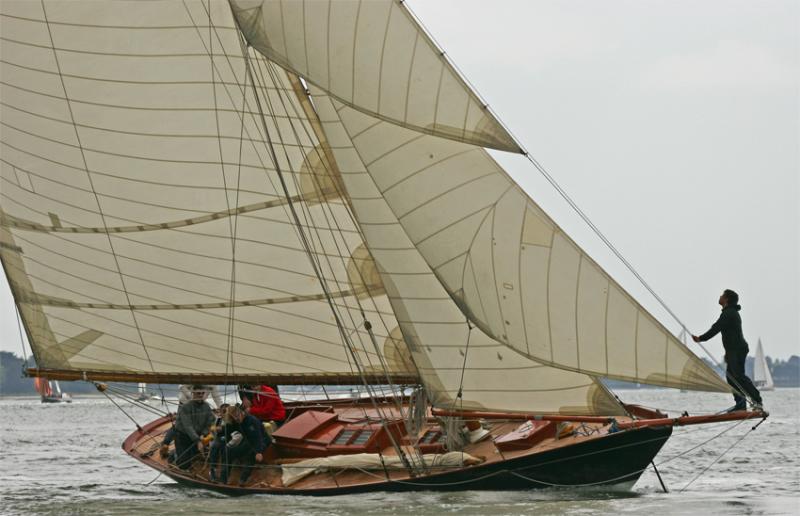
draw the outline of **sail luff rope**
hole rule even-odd
[[[323,142],[319,135],[312,136],[305,124],[300,123],[306,136],[312,141],[318,141],[319,145],[314,147],[312,151],[316,153],[317,157],[331,178],[332,185],[337,194],[343,201],[343,207],[350,221],[358,233],[365,248],[369,254],[369,258],[374,260],[371,253],[368,248],[364,235],[347,202],[347,192],[343,191],[343,187],[336,181],[336,171],[329,167],[334,167],[335,161],[330,162],[327,155],[320,149],[323,145],[327,145],[327,141]],[[390,392],[394,392],[394,385],[390,377],[388,367],[382,353],[380,351],[372,329],[372,323],[367,320],[363,305],[358,295],[354,296],[355,302],[363,320],[362,324],[368,333],[380,365],[386,377]],[[323,195],[323,212],[328,227],[331,227],[331,218],[336,228],[343,235],[341,226],[333,210],[325,200]],[[355,262],[355,270],[361,282],[367,291],[372,307],[378,315],[380,311],[370,293],[371,286],[364,276],[362,268]],[[301,141],[294,124],[291,121],[290,115],[282,96],[280,92],[278,96],[286,112],[290,119],[290,126],[297,141]],[[323,186],[321,182],[321,178],[311,170],[310,175],[316,186],[319,191],[323,191]],[[403,420],[405,417],[401,400],[396,396],[391,396],[395,401],[396,407]],[[338,240],[334,237],[334,243],[343,266],[347,270],[347,264],[344,260],[344,256],[339,246]],[[288,101],[296,118],[301,119],[300,115],[294,102]],[[381,324],[386,331],[387,335],[392,334],[380,315],[378,317]],[[362,342],[367,359],[374,368],[370,356]],[[301,93],[295,89],[295,95],[300,102],[304,101],[300,97]],[[310,125],[314,123],[311,119],[311,115],[306,112],[306,117]],[[310,101],[307,93],[304,88],[302,94],[305,95],[305,100]],[[351,315],[351,321],[355,329],[358,327]],[[325,210],[325,206],[330,212],[330,220]],[[274,73],[272,67],[269,67],[270,74]],[[334,279],[339,286],[339,283],[334,273]],[[309,210],[309,216],[314,219]],[[314,109],[313,104],[310,104],[312,110]],[[317,116],[316,111],[312,113]],[[343,303],[347,304],[346,299]],[[330,232],[333,233],[333,227]],[[351,259],[355,261],[352,256]],[[402,397],[402,390],[400,394]]]
[[[246,57],[245,62],[247,73],[251,75],[251,80],[265,135],[267,136],[268,148],[277,172],[280,183],[288,202],[288,206],[296,225],[300,237],[314,271],[318,278],[342,337],[346,348],[350,351],[357,366],[364,385],[368,385],[362,369],[358,364],[358,358],[345,331],[337,309],[329,293],[325,279],[321,273],[315,260],[309,243],[305,234],[302,230],[302,225],[300,219],[290,195],[287,184],[280,166],[266,123],[264,111],[253,80],[253,72],[249,52],[249,43],[244,49]],[[411,465],[401,447],[395,443],[390,431],[389,434],[398,454],[411,470]],[[380,411],[375,400],[370,398],[376,410],[380,415]],[[385,428],[385,419],[382,417],[382,424]]]
[[[364,386],[371,400],[373,400],[374,407],[381,419],[381,423],[384,428],[386,428],[386,422],[388,419],[385,413],[374,400],[377,397],[375,391],[377,389],[372,387],[368,382],[364,381]],[[324,207],[331,208],[325,203],[320,203],[323,207],[322,212],[325,217],[325,221],[328,227],[337,250],[343,265],[346,267],[347,265],[344,261],[341,249],[340,250],[338,240],[331,225]],[[397,443],[393,434],[387,429],[387,434],[393,445],[397,450],[404,462],[407,462],[410,468],[414,466],[415,462],[413,461],[408,461],[399,443]],[[340,281],[335,273],[329,257],[325,254],[324,257],[328,267],[332,271],[333,280],[339,289],[341,289]],[[359,344],[360,343],[370,367],[374,368],[369,352],[368,352],[361,336],[357,334]],[[271,63],[267,63],[266,66],[267,72],[274,83],[278,84],[279,82],[274,75],[274,69]],[[347,308],[346,313],[350,320],[353,327],[357,328],[358,326],[354,320],[352,312],[347,304],[347,300],[343,300],[346,308]],[[305,203],[300,203],[301,210],[303,210],[304,217],[310,218],[313,223],[313,216]],[[370,338],[374,344],[374,336],[371,331],[371,325],[365,318],[364,327],[366,328]],[[323,243],[318,230],[316,224],[310,224],[321,245]],[[384,363],[381,361],[382,367],[390,387],[392,388],[392,383]],[[364,313],[363,307],[357,295],[354,298],[362,317]],[[266,101],[271,114],[276,112],[272,104],[272,102],[267,96]],[[341,228],[331,209],[331,215],[338,230],[341,236]],[[283,97],[279,92],[278,97],[282,104],[284,111],[288,113]],[[283,147],[283,138],[279,130],[276,135],[285,152],[285,147]],[[293,124],[290,123],[295,139],[300,140]],[[259,68],[259,73],[264,77],[264,73],[261,69],[260,60],[256,64]],[[296,174],[290,175],[295,182],[295,187],[298,188]],[[318,257],[319,253],[313,253],[309,253],[309,258]],[[377,348],[377,345],[375,345],[375,350],[380,361],[381,355]],[[318,181],[318,180],[312,170],[312,181]],[[398,404],[401,417],[403,417],[402,407]],[[353,353],[354,361],[358,361],[357,355]],[[324,278],[320,277],[320,283],[324,282]],[[287,162],[290,162],[288,154],[286,156]],[[322,270],[320,262],[316,265]],[[359,365],[359,369],[363,370],[363,365]],[[286,193],[288,197],[288,189]],[[340,326],[340,331],[343,330]],[[331,169],[329,172],[333,172]],[[320,186],[317,182],[318,187]],[[362,282],[364,281],[362,277]],[[332,306],[334,310],[336,309]]]
[[[374,260],[360,226],[351,210],[348,200],[347,193],[342,185],[340,185],[336,179],[336,171],[332,168],[335,164],[335,159],[332,155],[329,160],[327,155],[319,148],[324,145],[328,145],[327,140],[323,142],[318,135],[316,138],[320,145],[314,147],[313,151],[331,178],[331,183],[338,196],[342,199],[345,211],[350,221],[358,233],[370,259]],[[398,398],[396,391],[395,385],[391,380],[387,364],[383,355],[380,350],[372,328],[372,323],[367,318],[361,301],[358,295],[355,295],[355,301],[362,318],[362,325],[366,329],[383,372],[386,378],[390,393],[400,416],[406,426],[408,421],[403,408],[402,399],[403,393],[401,388]],[[367,290],[368,297],[374,310],[378,313],[380,312],[375,302],[370,293],[371,286],[358,263],[355,263],[355,270],[361,282]],[[302,93],[309,104],[314,116],[319,117],[304,86]],[[324,190],[319,177],[311,170],[311,177],[320,191]],[[421,459],[422,453],[417,442],[412,439],[412,448],[417,456]],[[337,229],[341,232],[341,226],[333,210],[328,207],[331,213],[331,217]],[[389,337],[391,332],[380,315],[378,319]],[[374,390],[378,387],[365,385],[369,396],[375,396]],[[347,268],[337,240],[334,239],[339,256],[342,257],[342,264]],[[305,124],[300,123],[307,137],[314,141]],[[300,119],[300,115],[294,103],[290,102],[296,117]],[[422,464],[421,470],[425,470],[423,461],[412,461],[411,465]],[[303,99],[300,98],[301,93],[295,87],[295,93],[301,103]],[[315,122],[311,119],[311,114],[305,113],[310,125]],[[299,142],[294,124],[290,123],[295,136]],[[371,362],[370,354],[364,349],[367,359]],[[330,227],[330,221],[326,215],[326,221]],[[386,397],[386,392],[381,393]],[[297,77],[298,82],[301,79]],[[351,257],[355,261],[355,258]]]
[[[106,236],[110,250],[114,260],[127,303],[132,304],[118,258],[110,234],[107,230],[106,218],[89,169],[86,155],[78,128],[75,124],[75,117],[58,56],[55,45],[51,27],[47,16],[47,12],[44,0],[40,0],[42,12],[50,43],[53,48],[53,55],[60,82],[76,140],[80,153],[84,170],[96,204],[103,226],[106,230]],[[143,351],[151,369],[155,374],[155,368],[147,347],[134,310],[130,310],[131,317],[134,323]]]
[[[312,238],[309,242],[312,247],[313,256],[317,261],[317,265],[322,272],[322,262],[323,258],[328,269],[331,273],[332,280],[340,291],[342,287],[331,262],[331,258],[324,251],[324,245],[318,228],[309,207],[303,202],[299,202],[301,211],[306,221],[306,228],[316,236],[316,241]],[[321,202],[323,214],[339,257],[345,267],[344,258],[337,239],[324,208],[327,203]],[[273,83],[280,84],[275,76],[272,63],[266,62],[265,67],[269,76]],[[342,301],[347,309],[345,312],[350,320],[351,328],[358,328],[345,298]],[[286,150],[282,135],[277,130],[277,136],[283,149],[287,163],[291,163],[290,158]],[[267,96],[266,101],[272,116],[277,112],[271,101]],[[302,191],[297,181],[297,174],[292,173],[291,177],[296,190]],[[284,111],[288,113],[283,97],[279,91],[278,96]],[[264,72],[261,67],[261,60],[256,60],[260,76],[265,77]],[[298,134],[290,120],[290,126],[295,137],[299,142]],[[321,253],[316,247],[317,240],[323,248]],[[359,342],[363,345],[361,336],[356,334]],[[317,181],[312,170],[311,175],[313,181]],[[371,365],[371,360],[367,352],[367,359]],[[352,333],[348,335],[352,343]],[[339,227],[339,234],[343,233]],[[359,297],[355,296],[357,303]]]
[[[314,131],[316,138],[320,145],[314,147],[313,151],[331,178],[331,183],[339,198],[343,200],[344,211],[358,234],[370,259],[375,261],[367,244],[366,239],[348,201],[348,194],[336,179],[336,171],[331,168],[335,165],[335,158],[322,150],[321,147],[329,145],[326,138],[324,142],[318,134]],[[304,105],[302,106],[309,124],[314,128],[315,122],[320,126],[318,131],[324,132],[312,101],[299,76],[296,76],[297,85],[290,79],[296,96],[302,104],[304,99],[312,113],[308,113]],[[391,389],[393,384],[389,378],[388,367],[382,354],[379,350],[374,334],[367,326],[372,324],[367,319],[359,296],[354,296],[363,320],[362,324],[368,331],[376,353],[387,378],[387,384]],[[355,262],[355,272],[366,290],[372,307],[378,315],[378,319],[389,337],[391,332],[383,319],[370,291],[372,287],[364,276],[362,269]],[[312,171],[311,177],[318,189],[322,191],[321,179]],[[331,216],[337,228],[341,232],[342,230],[338,220],[331,209]],[[307,137],[314,141],[306,125],[301,122],[301,126]],[[290,102],[296,118],[301,118],[294,103]],[[397,405],[399,412],[403,416],[402,402],[398,400]],[[312,119],[312,115],[316,117],[316,121]],[[290,124],[295,132],[294,124]]]
[[[320,143],[311,150],[316,154],[318,159],[332,179],[331,183],[339,198],[347,200],[347,194],[335,179],[335,171],[331,168],[335,162],[329,162],[328,157],[319,148],[326,144],[320,135],[310,133],[306,124],[302,123],[302,118],[295,103],[289,99],[288,102],[296,119],[301,120],[300,124],[306,137],[312,142],[316,141]],[[320,203],[325,222],[330,232],[342,266],[347,269],[347,264],[344,259],[344,255],[340,247],[339,241],[335,236],[331,221],[340,235],[344,235],[339,220],[328,202],[323,195]],[[357,294],[354,299],[363,320],[362,324],[368,333],[380,365],[386,377],[389,388],[393,392],[393,386],[386,363],[379,349],[371,328],[371,322],[367,320],[363,306]],[[278,97],[289,120],[289,125],[296,140],[300,143],[300,137],[294,123],[292,121],[291,113],[287,107],[284,97],[289,97],[288,91],[281,88],[278,91]],[[360,237],[366,248],[366,241],[359,226],[346,202],[343,205],[344,210]],[[324,186],[318,176],[312,169],[308,174],[319,191],[324,191]],[[356,264],[355,270],[359,278],[369,294],[370,287],[360,267]],[[304,99],[309,101],[307,93],[303,87],[302,94],[306,97],[302,98],[290,76],[289,80],[292,84],[296,99],[302,103]],[[278,84],[281,82],[275,76],[276,72],[273,65],[269,64],[266,67],[274,83]],[[371,367],[375,367],[363,341],[359,335],[359,341],[362,345],[363,350]],[[404,416],[401,402],[393,395],[400,415]],[[360,325],[357,325],[349,309],[348,313],[355,332]],[[317,233],[318,240],[322,243],[316,223],[309,226]],[[380,311],[370,295],[371,307],[379,314]],[[312,115],[306,112],[305,116],[309,124],[313,124]],[[380,322],[388,334],[390,333],[383,320],[379,315]],[[378,389],[374,386],[367,386],[368,393],[374,396],[372,389]],[[330,263],[330,259],[326,253],[325,258],[332,272],[333,268]],[[309,208],[307,215],[314,222],[314,217]],[[338,278],[334,273],[333,278],[337,285],[341,285]],[[296,187],[300,191],[295,175],[292,175]],[[345,298],[343,303],[349,307]],[[271,100],[267,100],[271,105]]]
[[[315,241],[313,239],[308,242],[310,248],[307,252],[310,260],[314,262],[319,271],[323,271],[322,262],[323,258],[332,274],[333,281],[335,281],[338,287],[339,283],[331,263],[330,258],[324,250],[320,251],[316,249]],[[321,239],[312,215],[304,209],[305,204],[301,202],[300,205],[305,222],[305,226],[308,230],[313,232],[321,244]],[[260,85],[264,86],[265,82],[262,78],[266,77],[261,67],[261,59],[256,59],[256,65],[260,74],[255,74],[255,77],[261,79]],[[291,163],[290,159],[286,151],[282,136],[279,129],[277,135],[280,141],[281,147],[283,148],[287,163]],[[275,84],[279,84],[272,73],[272,64],[266,61],[265,66],[269,74],[270,78]],[[354,363],[351,360],[352,350],[345,353],[352,373],[354,371]],[[272,104],[272,100],[267,97],[265,99],[270,110],[270,114],[274,116],[276,112]],[[354,328],[358,328],[352,318],[352,314],[347,310],[348,315]],[[296,180],[294,172],[291,176],[296,188],[301,191],[296,182]],[[348,342],[352,342],[352,332],[347,335]],[[279,97],[283,104],[283,100],[279,92]],[[332,237],[335,243],[336,239],[332,233]],[[320,272],[321,275],[324,279],[324,273]],[[355,368],[359,368],[358,364],[355,364]],[[301,222],[299,227],[303,226]],[[356,360],[353,355],[353,360]],[[340,325],[340,332],[342,330]]]
[[[21,319],[21,315],[18,307],[15,302],[14,306],[15,314],[20,342],[22,349],[24,367],[28,370],[29,366],[28,357],[23,334]],[[39,368],[38,361],[37,363],[37,369]]]

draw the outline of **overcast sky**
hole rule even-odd
[[[768,355],[783,358],[800,353],[800,44],[800,1],[532,1],[413,0],[410,5],[451,58],[520,141],[543,164],[679,316],[696,334],[705,331],[718,315],[717,297],[725,287],[739,291],[745,332],[753,351],[760,336]],[[497,158],[546,211],[630,292],[676,333],[680,330],[525,159],[495,152]],[[21,352],[13,306],[4,276],[0,283],[0,349]],[[719,337],[707,345],[718,359],[722,355]]]

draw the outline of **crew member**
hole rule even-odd
[[[726,374],[728,383],[732,386],[735,405],[731,411],[746,410],[746,401],[742,394],[749,396],[753,404],[755,410],[763,410],[762,399],[758,390],[745,373],[745,363],[749,348],[742,331],[742,321],[739,312],[741,308],[738,294],[732,290],[726,289],[719,298],[718,302],[722,307],[722,311],[718,319],[707,332],[699,336],[692,335],[693,342],[705,342],[721,332],[727,367]]]

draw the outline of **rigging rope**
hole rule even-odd
[[[732,449],[736,446],[742,441],[752,432],[757,428],[758,424],[750,429],[732,444],[703,469],[703,470],[690,480],[684,487],[679,490],[679,492],[683,492],[685,490],[722,458],[726,454]],[[744,422],[742,419],[736,426]]]
[[[266,116],[253,77],[254,73],[251,64],[249,48],[249,44],[239,38],[242,45],[246,71],[251,77],[254,95],[266,139],[268,150],[279,180],[282,191],[287,201],[287,205],[295,225],[302,244],[314,272],[317,277],[346,348],[350,353],[366,388],[369,388],[363,368],[358,362],[358,356],[354,347],[347,334],[339,313],[331,295],[326,280],[316,259],[311,243],[303,230],[303,226],[289,190],[288,185],[278,158],[266,121]],[[392,432],[387,433],[399,456],[411,471],[412,465],[401,446],[396,443]],[[376,411],[380,414],[381,412],[374,398],[370,397]],[[385,425],[385,417],[381,417],[382,425]]]
[[[25,340],[23,333],[21,318],[21,314],[17,305],[14,302],[15,313],[21,346],[22,348],[24,368],[27,370],[29,367],[27,349],[26,351]],[[38,360],[37,362],[37,370],[38,368]]]

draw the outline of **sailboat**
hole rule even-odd
[[[145,402],[157,396],[147,390],[147,383],[143,382],[139,382],[137,386],[137,390],[138,394],[136,397],[137,401]]]
[[[753,382],[758,389],[762,391],[773,391],[775,387],[771,373],[764,355],[761,339],[759,339],[758,342],[754,361],[753,378]]]
[[[36,390],[40,395],[42,403],[71,403],[72,401],[71,396],[67,393],[63,392],[58,381],[50,381],[46,378],[40,377],[34,377],[34,386]]]
[[[762,411],[677,417],[620,402],[601,378],[698,391],[730,393],[730,387],[606,272],[505,172],[487,151],[528,154],[449,61],[402,0],[296,2],[272,0],[109,2],[44,2],[2,2],[2,210],[0,214],[0,257],[37,363],[30,376],[96,382],[140,382],[178,384],[360,385],[364,394],[357,399],[287,402],[287,421],[273,433],[274,444],[244,485],[214,483],[202,461],[183,471],[155,453],[175,414],[140,425],[122,444],[129,455],[180,483],[227,492],[326,495],[377,490],[450,489],[522,489],[555,486],[633,485],[671,435],[674,426],[768,417]]]

